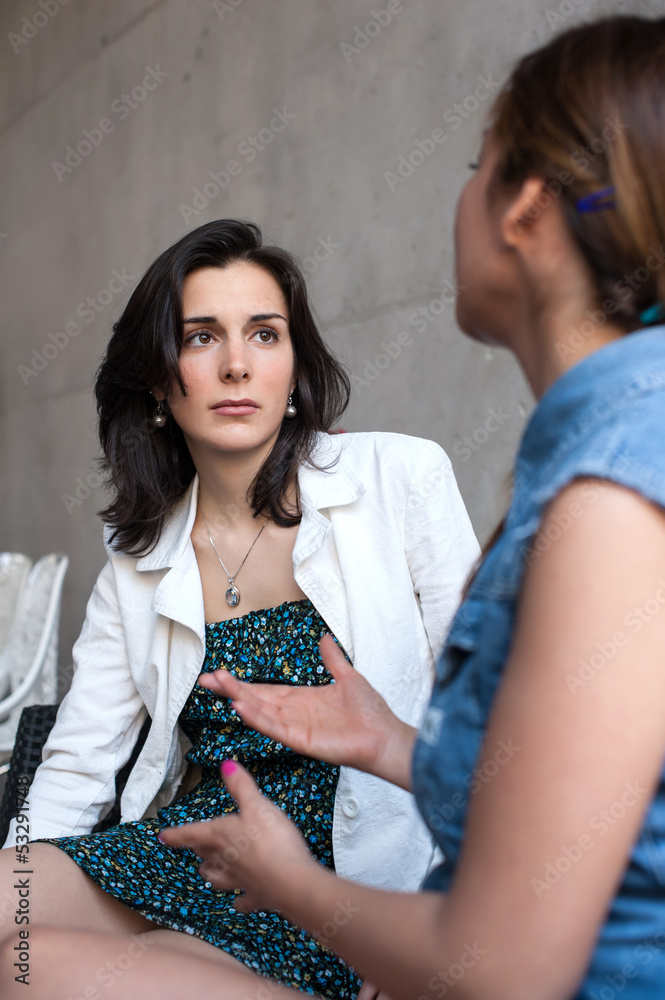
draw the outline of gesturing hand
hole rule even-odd
[[[397,739],[408,757],[414,731],[397,719],[381,696],[347,661],[332,637],[327,634],[320,642],[321,653],[325,666],[334,679],[334,684],[311,686],[298,686],[241,682],[224,669],[200,675],[197,681],[200,685],[230,699],[245,724],[307,756],[334,764],[351,766],[403,784],[387,761],[389,748]]]
[[[320,867],[311,855],[297,828],[284,812],[263,795],[249,773],[235,761],[225,761],[221,767],[222,776],[240,811],[210,821],[163,829],[160,834],[160,840],[170,846],[188,848],[203,859],[200,874],[220,890],[244,889],[245,895],[236,897],[234,904],[239,912],[280,909],[282,887],[291,886],[302,870],[305,878]]]

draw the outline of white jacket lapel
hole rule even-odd
[[[191,532],[196,516],[199,480],[196,475],[194,480],[166,523],[156,546],[150,553],[137,561],[137,568],[140,572],[168,569],[154,592],[152,607],[154,611],[186,626],[196,633],[205,646],[205,616],[201,581],[195,554],[191,540]]]

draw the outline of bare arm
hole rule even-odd
[[[567,1000],[581,981],[600,927],[617,888],[661,772],[665,755],[665,632],[658,621],[639,629],[626,626],[634,609],[665,590],[662,581],[665,562],[665,518],[662,512],[626,489],[609,486],[591,509],[584,501],[584,482],[575,482],[555,500],[541,532],[571,503],[581,501],[585,512],[528,569],[513,645],[489,724],[485,745],[492,748],[498,739],[511,739],[521,752],[471,799],[462,856],[450,894],[423,893],[419,895],[388,893],[345,882],[311,860],[301,839],[281,813],[259,795],[248,775],[239,767],[226,778],[244,814],[166,833],[169,843],[189,843],[209,861],[205,869],[219,887],[242,886],[248,893],[238,906],[279,908],[291,921],[314,931],[365,976],[399,1000],[427,994],[440,995],[453,967],[465,971],[454,987],[457,1000]],[[568,679],[596,646],[623,629],[627,637],[608,664],[583,686],[572,689]],[[585,844],[581,857],[551,889],[541,889],[545,868],[561,856],[563,848]],[[224,853],[254,818],[257,834],[237,856]],[[598,819],[621,802],[621,820],[601,827]]]

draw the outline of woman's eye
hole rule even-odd
[[[186,343],[189,345],[197,343],[204,346],[212,342],[212,334],[207,331],[198,331],[187,338]]]
[[[274,330],[270,329],[262,329],[257,331],[256,331],[255,335],[261,343],[270,343],[279,339],[277,334]]]

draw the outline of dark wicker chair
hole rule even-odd
[[[58,705],[33,705],[23,709],[20,719],[0,807],[0,846],[4,843],[7,836],[11,819],[18,815],[18,807],[24,799],[28,786],[23,779],[19,796],[16,777],[27,778],[31,784],[36,770],[42,759],[42,749],[55,721]],[[116,775],[116,798],[112,808],[96,827],[95,831],[103,830],[120,822],[120,797],[130,772],[142,748],[150,726],[149,717],[142,728],[129,761]]]

